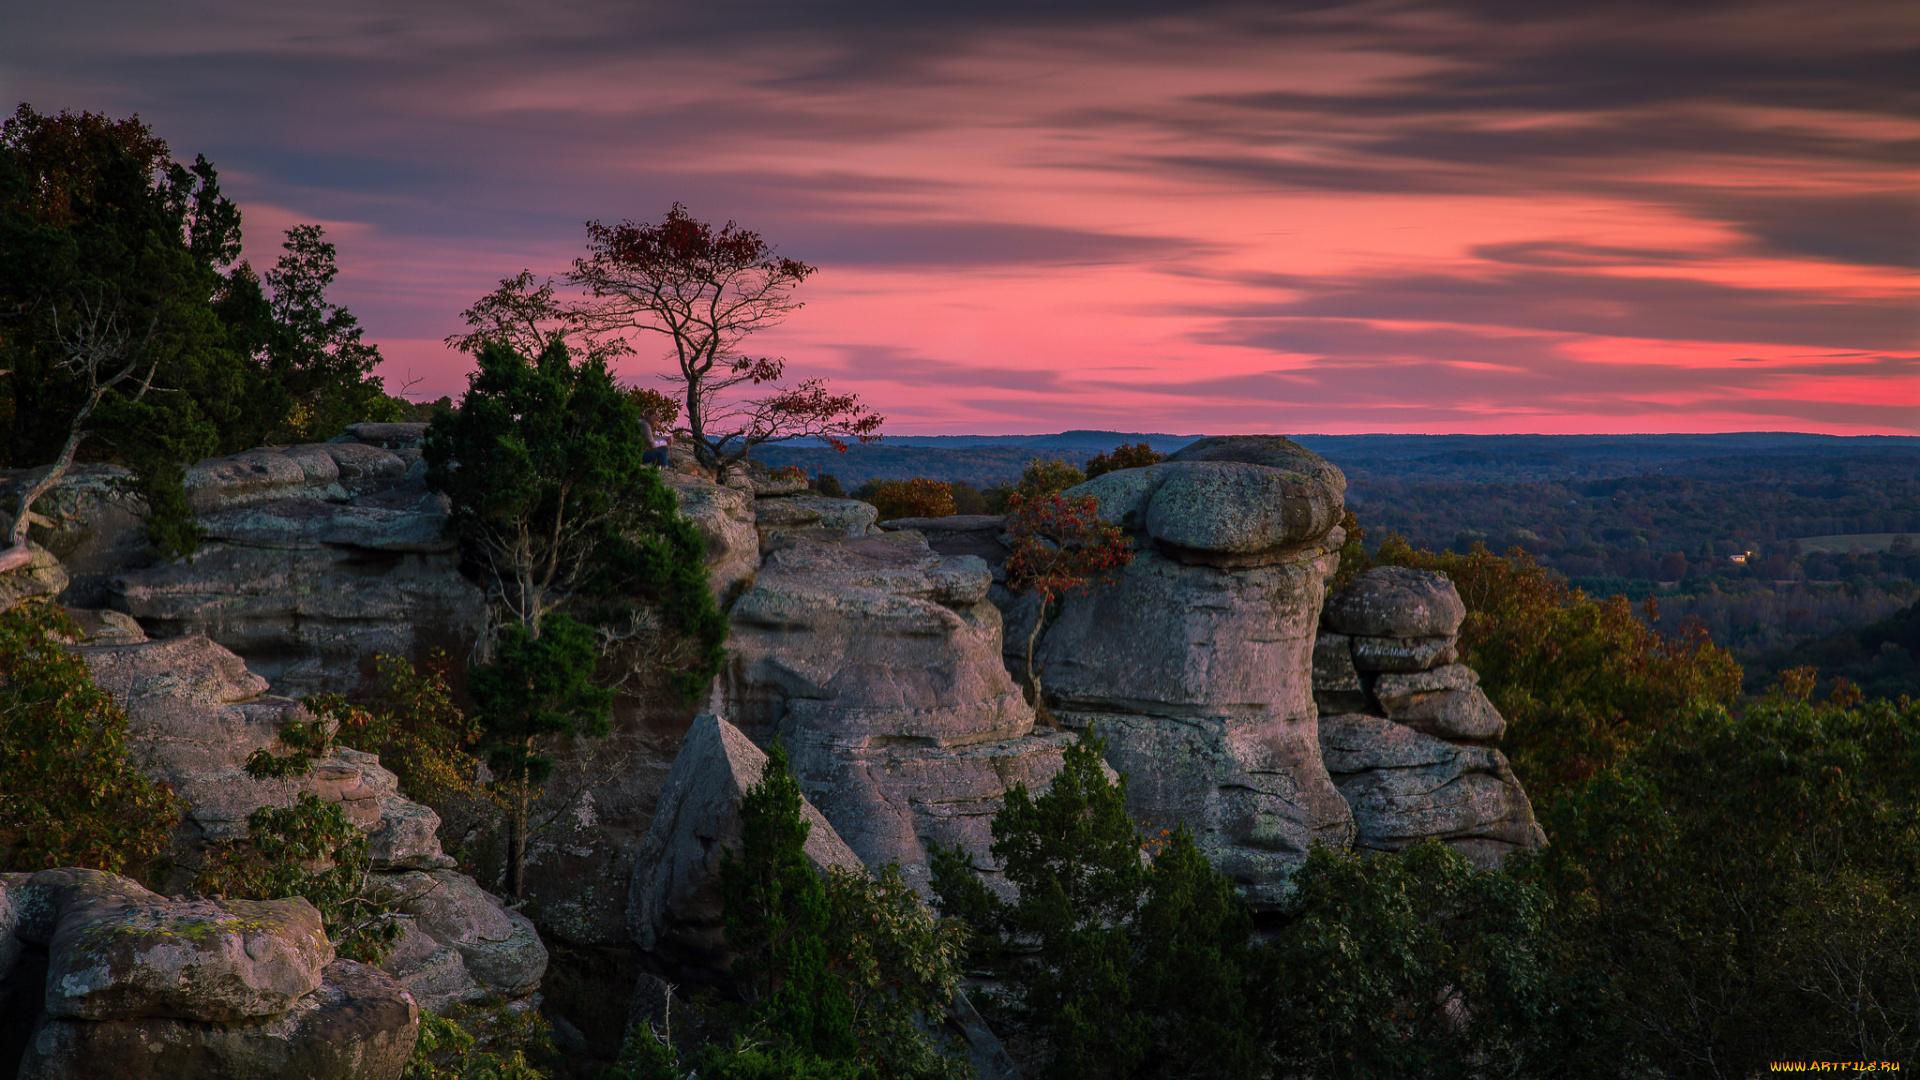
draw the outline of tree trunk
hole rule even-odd
[[[1033,693],[1033,703],[1037,722],[1042,722],[1053,728],[1057,728],[1046,708],[1035,663],[1035,650],[1038,636],[1043,626],[1048,603],[1044,593],[1040,598],[1040,605],[1033,628],[1029,635],[1026,653],[1026,663],[1028,680]]]
[[[519,780],[511,802],[508,821],[508,849],[506,855],[506,889],[511,899],[518,901],[525,898],[524,868],[528,836],[530,792],[528,768],[523,763]],[[532,740],[528,739],[528,753],[530,753]]]

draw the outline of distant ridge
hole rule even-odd
[[[969,449],[983,447],[1013,446],[1062,451],[1104,452],[1123,444],[1146,442],[1157,452],[1171,453],[1203,437],[1199,435],[1176,435],[1160,433],[1130,433],[1094,430],[1074,430],[1055,434],[1011,435],[885,435],[880,445],[945,449]],[[789,445],[799,448],[809,446],[806,442],[797,441]],[[815,441],[812,446],[825,446]]]
[[[1368,482],[1385,479],[1464,482],[1583,480],[1620,476],[1738,472],[1758,459],[1802,459],[1810,471],[1859,455],[1915,460],[1920,469],[1920,436],[1837,436],[1783,431],[1656,435],[1532,435],[1285,434],[1339,466],[1357,486],[1349,501],[1365,501]],[[887,435],[881,442],[837,453],[823,444],[799,442],[763,447],[755,455],[772,466],[795,465],[814,473],[831,472],[849,489],[869,479],[918,477],[988,486],[1017,479],[1027,461],[1035,457],[1061,458],[1078,467],[1094,454],[1142,441],[1166,455],[1204,436],[1074,429],[1054,434],[1006,435]]]

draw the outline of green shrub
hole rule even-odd
[[[22,603],[0,615],[0,871],[32,871],[64,865],[116,872],[142,869],[165,850],[183,809],[170,788],[150,781],[128,760],[128,718],[113,698],[94,684],[85,662],[65,646],[81,632],[59,608],[42,603]]]

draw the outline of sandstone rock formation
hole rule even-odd
[[[629,908],[634,943],[684,973],[722,974],[732,959],[724,944],[718,880],[722,852],[738,844],[740,833],[739,807],[746,790],[761,780],[769,757],[733,725],[713,714],[696,718],[669,773],[639,857]],[[810,826],[805,851],[814,868],[864,869],[864,864],[814,806],[803,801],[802,811]]]
[[[280,779],[258,779],[245,772],[245,761],[256,749],[274,749],[283,724],[310,719],[298,703],[265,694],[268,685],[233,653],[198,635],[170,639],[78,646],[97,684],[120,701],[129,718],[129,743],[137,766],[155,779],[170,784],[186,805],[173,853],[177,868],[169,889],[188,888],[206,843],[246,837],[248,815],[261,806],[290,807],[303,791],[342,806],[350,820],[368,834],[376,886],[404,898],[412,919],[404,942],[384,966],[410,988],[418,985],[422,1004],[435,1009],[492,995],[523,996],[537,988],[548,958],[530,921],[480,890],[439,847],[437,814],[399,794],[396,778],[372,755],[345,748],[315,762],[306,776]]]
[[[1352,816],[1322,764],[1310,672],[1325,580],[1337,566],[1344,481],[1337,469],[1281,437],[1253,436],[1205,440],[1155,466],[1108,473],[1067,492],[1099,498],[1101,518],[1120,525],[1136,542],[1136,559],[1111,585],[1067,600],[1042,639],[1036,658],[1051,709],[1067,726],[1096,729],[1108,742],[1108,763],[1130,776],[1129,809],[1153,827],[1185,822],[1209,857],[1256,906],[1278,903],[1292,870],[1315,842],[1345,847],[1352,833]]]
[[[1540,846],[1545,840],[1525,793],[1503,755],[1490,745],[1504,734],[1505,721],[1478,686],[1478,674],[1456,662],[1456,637],[1466,609],[1445,575],[1399,567],[1376,567],[1360,573],[1347,587],[1328,598],[1314,655],[1313,690],[1322,711],[1319,735],[1326,767],[1353,811],[1358,847],[1387,851],[1433,836],[1485,866],[1495,865],[1509,851]]]
[[[96,1077],[253,1077],[274,1075],[393,1080],[403,1071],[417,1034],[418,1004],[398,981],[374,968],[335,958],[316,911],[303,899],[264,902],[168,900],[116,875],[76,868],[0,876],[0,932],[10,944],[0,982],[19,984],[25,968],[45,987],[37,1001],[17,992],[7,1000],[14,1023],[0,1033],[0,1068],[19,1062],[17,1075],[42,1080],[79,1080]],[[38,964],[21,962],[33,952]]]
[[[730,663],[722,693],[729,713],[756,742],[783,738],[806,796],[869,866],[899,861],[910,882],[926,884],[928,840],[965,846],[986,862],[989,821],[1011,783],[1042,787],[1058,770],[1066,736],[1033,734],[1033,713],[1001,662],[1000,614],[987,598],[992,573],[976,556],[942,557],[915,531],[852,539],[810,532],[771,540],[755,582],[731,609]]]

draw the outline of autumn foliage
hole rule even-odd
[[[917,478],[908,480],[890,480],[879,483],[867,499],[879,510],[879,520],[914,517],[935,518],[951,516],[956,513],[953,486],[946,482]]]
[[[1374,562],[1444,572],[1453,580],[1468,610],[1460,638],[1462,661],[1480,672],[1483,685],[1510,725],[1503,747],[1531,795],[1542,803],[1609,766],[1697,701],[1731,707],[1739,695],[1743,669],[1731,654],[1713,644],[1702,628],[1684,627],[1676,634],[1663,633],[1638,616],[1624,597],[1595,600],[1542,567],[1518,547],[1500,557],[1479,544],[1466,554],[1417,550],[1391,535],[1372,558]],[[1647,615],[1657,618],[1657,608],[1647,600]]]
[[[1040,606],[1027,642],[1027,670],[1036,708],[1044,710],[1038,675],[1034,665],[1034,649],[1049,606],[1071,592],[1084,592],[1106,581],[1133,561],[1132,541],[1114,524],[1100,520],[1098,500],[1092,496],[1068,497],[1058,493],[1030,496],[1017,491],[1010,497],[1007,529],[1013,543],[1006,565],[1008,587],[1016,591],[1038,596]]]

